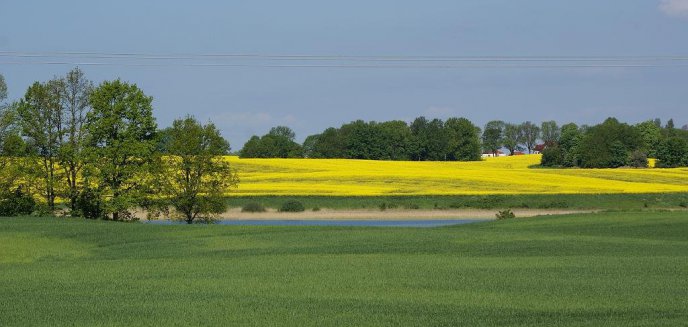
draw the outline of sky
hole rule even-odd
[[[688,0],[587,0],[565,1],[539,0],[444,0],[254,1],[65,1],[4,0],[0,2],[0,72],[6,79],[10,100],[19,99],[33,81],[45,81],[78,66],[96,83],[118,78],[138,85],[146,94],[153,97],[154,114],[160,127],[169,126],[173,120],[191,113],[201,121],[213,121],[237,151],[252,134],[263,135],[273,126],[286,125],[295,130],[299,141],[326,128],[358,119],[380,121],[397,119],[409,121],[421,115],[430,118],[466,117],[480,127],[493,118],[511,122],[554,120],[563,123],[596,124],[611,116],[633,123],[657,117],[665,121],[672,117],[679,127],[688,123]],[[457,58],[531,57],[608,58],[679,58],[675,60],[640,65],[585,63],[519,63],[432,62],[426,59],[442,57]],[[387,58],[427,58],[420,62],[296,61],[262,57],[295,55]],[[124,60],[114,58],[64,57],[66,52],[151,55],[155,58]],[[253,56],[239,58],[207,59],[211,54],[249,54]],[[21,57],[16,54],[38,54],[44,57]],[[45,57],[52,52],[63,57]],[[179,59],[183,54],[197,59]]]

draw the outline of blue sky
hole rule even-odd
[[[274,55],[440,56],[688,56],[688,0],[588,0],[566,1],[538,0],[406,1],[400,0],[356,1],[145,1],[17,1],[7,0],[0,2],[0,51],[31,52],[72,52],[178,54],[243,53]],[[554,119],[560,122],[596,123],[612,115],[630,123],[658,117],[664,121],[673,117],[679,126],[688,123],[688,67],[673,64],[669,67],[505,68],[309,68],[260,67],[260,63],[246,67],[208,67],[171,65],[151,66],[81,66],[89,78],[97,82],[118,77],[137,84],[154,99],[155,114],[161,127],[169,125],[173,119],[190,113],[202,120],[214,120],[236,150],[253,134],[264,134],[273,125],[288,125],[296,131],[298,139],[355,119],[373,120],[410,119],[422,115],[441,118],[464,116],[481,125],[493,118],[516,122]],[[6,77],[11,99],[19,98],[32,82],[68,72],[74,65],[36,65],[15,63],[28,60],[0,56],[0,73]]]

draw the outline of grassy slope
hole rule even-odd
[[[684,325],[688,319],[688,219],[685,212],[647,213],[610,213],[562,217],[547,217],[433,229],[188,226],[165,226],[35,218],[0,218],[0,325],[229,325],[236,323],[251,325],[523,325],[649,326]]]
[[[665,193],[661,194],[592,194],[520,195],[492,195],[472,196],[468,195],[446,196],[362,196],[358,197],[346,196],[244,196],[231,197],[227,200],[231,207],[240,207],[250,202],[258,202],[268,207],[279,208],[282,203],[292,199],[300,201],[309,209],[315,208],[350,209],[377,209],[384,203],[387,207],[391,205],[400,209],[407,208],[434,209],[468,208],[489,209],[518,208],[557,209],[609,209],[620,210],[654,208],[685,208],[688,204],[688,193]]]

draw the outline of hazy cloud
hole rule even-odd
[[[670,16],[680,17],[684,18],[688,18],[688,0],[661,0],[659,8],[662,12]]]

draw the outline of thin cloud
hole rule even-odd
[[[677,17],[688,18],[688,0],[661,0],[659,7],[660,10],[667,15]]]

